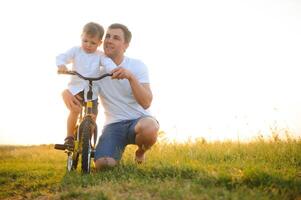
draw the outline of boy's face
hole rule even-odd
[[[120,29],[108,29],[104,40],[104,51],[107,56],[113,58],[117,56],[123,55],[128,46],[129,45],[125,42],[124,37],[123,31]]]
[[[82,45],[81,45],[83,50],[87,53],[94,53],[101,44],[102,41],[98,38],[100,37],[95,36],[91,36],[84,33],[83,32],[81,39],[82,37]]]

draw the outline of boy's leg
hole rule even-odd
[[[67,121],[67,137],[65,139],[64,144],[69,146],[73,146],[74,144],[74,132],[79,113],[77,112],[70,111]]]
[[[70,111],[67,121],[67,137],[69,137],[74,136],[74,132],[76,125],[76,124],[78,117],[79,113],[77,112]]]
[[[65,139],[65,145],[70,145],[71,147],[74,143],[74,132],[76,125],[78,117],[81,111],[73,109],[75,110],[70,109],[70,111],[69,115],[67,119],[67,137]],[[83,98],[80,92],[79,94],[78,94],[74,96],[79,102],[83,101]]]

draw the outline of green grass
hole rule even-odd
[[[227,142],[217,142],[209,143],[205,141],[193,142],[182,144],[174,144],[158,143],[147,153],[147,162],[142,165],[138,165],[133,162],[133,156],[136,146],[128,147],[119,166],[113,169],[87,175],[83,175],[78,171],[66,174],[65,169],[66,155],[61,151],[54,150],[52,145],[32,146],[28,147],[12,146],[0,146],[0,199],[107,199],[214,199],[301,199],[301,139],[278,140],[265,141],[259,139],[250,143]]]

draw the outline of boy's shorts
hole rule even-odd
[[[135,127],[138,121],[142,118],[147,117],[151,117],[149,116],[145,116],[132,120],[126,120],[110,124],[107,125],[103,127],[102,134],[99,139],[96,149],[94,159],[96,160],[103,157],[109,157],[113,158],[117,161],[119,161],[124,151],[126,146],[129,144],[135,144],[136,133],[135,132]]]
[[[84,91],[82,91],[80,92],[75,95],[74,95],[77,99],[78,100],[80,101],[82,106],[85,106],[86,104],[85,100],[84,99]],[[96,99],[91,102],[93,102],[92,113],[95,115],[99,114],[98,113],[98,99]],[[77,96],[81,97],[81,99],[77,98]]]

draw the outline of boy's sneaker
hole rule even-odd
[[[74,137],[73,136],[70,136],[66,137],[64,141],[64,145],[68,147],[66,148],[73,148],[74,146]]]

